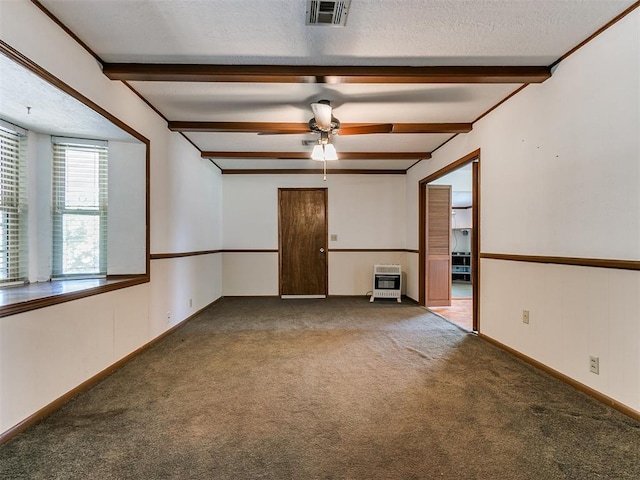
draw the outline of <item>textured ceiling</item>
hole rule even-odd
[[[3,55],[0,55],[0,70],[2,77],[0,84],[0,118],[10,123],[32,131],[46,134],[131,142],[138,142],[134,138],[91,109]]]
[[[631,0],[352,0],[346,27],[305,26],[306,0],[40,0],[40,4],[67,27],[105,63],[177,64],[386,67],[441,66],[549,66],[633,4]],[[391,82],[347,84],[315,78],[315,83],[280,83],[164,81],[130,79],[128,83],[169,121],[202,122],[306,122],[313,116],[309,104],[324,98],[332,101],[334,115],[343,123],[471,123],[523,85],[525,81],[504,83],[411,83]],[[332,163],[329,168],[407,170],[417,159],[390,160],[384,152],[431,152],[454,134],[452,133],[376,134],[333,137],[338,152],[380,152],[380,160],[342,160]],[[314,134],[260,135],[255,133],[201,132],[184,131],[184,135],[202,151],[213,152],[277,152],[310,152],[311,147],[302,143],[318,137]],[[319,165],[309,160],[245,159],[219,157],[212,160],[223,169],[313,169]]]
[[[548,65],[587,37],[631,4],[629,0],[352,0],[346,27],[307,26],[304,21],[307,1],[301,0],[40,0],[45,6],[107,62],[253,63],[284,64],[395,65]]]

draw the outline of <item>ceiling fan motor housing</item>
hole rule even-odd
[[[320,127],[316,121],[315,117],[310,119],[308,123],[310,130],[314,132],[324,132],[335,133],[335,131],[339,130],[340,126],[340,121],[336,118],[332,116],[331,118],[331,122],[328,128],[324,128]]]

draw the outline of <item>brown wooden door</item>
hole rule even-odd
[[[426,260],[425,271],[426,279],[425,290],[426,306],[451,306],[451,253],[450,249],[451,241],[451,185],[428,185],[426,195],[426,230],[425,234],[426,242]]]
[[[279,249],[280,271],[280,296],[327,296],[327,189],[279,189]]]

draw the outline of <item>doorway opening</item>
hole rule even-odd
[[[419,182],[420,202],[419,210],[420,222],[419,257],[420,304],[466,329],[479,332],[479,247],[480,207],[479,203],[480,173],[480,154],[479,150],[460,159]],[[439,200],[443,193],[449,196],[444,200]],[[441,251],[444,244],[447,248],[446,252]],[[440,293],[434,297],[434,292]],[[440,262],[435,264],[434,259]]]

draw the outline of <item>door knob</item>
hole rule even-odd
[[[325,249],[324,248],[320,248],[320,253],[324,253],[325,251]]]

